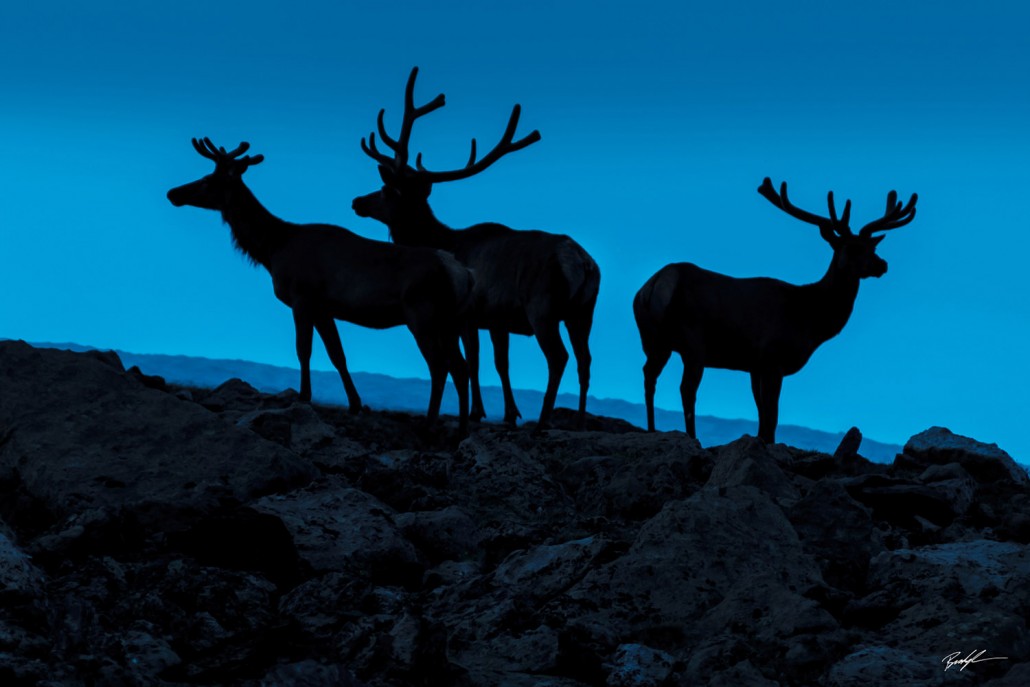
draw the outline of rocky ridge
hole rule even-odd
[[[592,417],[586,432],[560,428],[538,433],[485,424],[461,438],[452,422],[427,430],[419,417],[396,413],[345,414],[341,409],[300,404],[295,393],[263,394],[237,379],[212,390],[178,388],[123,366],[115,355],[36,349],[19,342],[3,342],[0,356],[0,685],[461,685],[662,687],[676,685],[1030,685],[1030,478],[999,448],[933,428],[912,438],[891,465],[872,464],[856,454],[854,433],[833,456],[748,438],[706,450],[680,433],[644,434],[622,422]],[[947,665],[982,651],[977,663]]]

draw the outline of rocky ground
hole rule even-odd
[[[856,455],[851,435],[833,457],[745,438],[705,450],[680,433],[644,434],[618,421],[592,417],[587,431],[510,429],[485,424],[463,439],[452,422],[428,431],[419,418],[390,412],[348,416],[340,409],[301,405],[292,391],[269,396],[233,380],[213,390],[175,388],[122,366],[114,355],[43,350],[11,341],[0,345],[0,685],[285,685],[322,686],[462,685],[654,687],[676,685],[1030,685],[1030,479],[999,449],[934,428],[912,438],[892,465],[875,465]],[[948,655],[980,661],[947,665]]]

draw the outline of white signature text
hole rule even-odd
[[[966,656],[962,658],[962,652],[955,652],[946,656],[942,659],[942,663],[945,663],[945,671],[957,665],[960,672],[970,665],[990,661],[1007,660],[1007,657],[983,657],[987,650],[972,651]]]

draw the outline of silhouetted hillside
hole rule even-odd
[[[176,355],[143,354],[115,351],[127,366],[137,366],[147,374],[158,375],[175,384],[213,388],[232,378],[242,379],[262,392],[273,393],[298,386],[299,372],[295,369],[238,360],[222,360]],[[353,372],[352,376],[365,404],[371,408],[424,412],[429,398],[429,380],[393,377],[375,373]],[[757,431],[757,422],[700,415],[697,420],[698,438],[704,446],[724,444]],[[831,454],[844,436],[844,432],[828,432],[782,423],[778,429],[778,440],[785,444]],[[590,397],[588,409],[592,414],[621,419],[639,427],[645,425],[644,405],[623,400]],[[346,397],[336,372],[312,371],[313,399],[324,404],[346,405]],[[900,446],[863,438],[860,451],[864,457],[879,462],[889,462],[901,451]],[[515,388],[516,403],[532,418],[543,401],[543,392]],[[482,390],[490,421],[498,421],[503,408],[502,390],[498,387],[484,386]],[[656,409],[656,428],[662,431],[680,431],[684,428],[682,412]],[[444,395],[443,412],[456,415],[457,403],[453,388],[449,384]],[[89,351],[91,347],[70,343],[55,344],[47,343],[34,345],[78,351]],[[557,406],[575,409],[579,400],[572,394],[559,394]]]
[[[82,687],[88,685],[386,687],[433,686],[664,687],[686,685],[870,687],[965,684],[1012,687],[1030,684],[1030,477],[1002,450],[934,427],[911,438],[891,465],[870,463],[844,444],[834,456],[746,438],[706,449],[680,432],[644,434],[610,418],[590,417],[591,425],[607,431],[531,431],[487,424],[462,437],[453,418],[427,430],[420,414],[371,411],[353,417],[337,408],[299,404],[297,392],[263,393],[236,379],[212,389],[185,389],[125,368],[113,353],[37,349],[19,341],[0,344],[0,685]]]

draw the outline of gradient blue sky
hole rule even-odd
[[[267,161],[247,175],[249,185],[270,210],[290,221],[328,221],[385,241],[385,227],[353,215],[349,202],[379,185],[375,167],[357,146],[382,106],[395,129],[407,71],[420,65],[419,100],[446,93],[448,105],[419,123],[412,140],[431,169],[463,165],[471,135],[492,146],[515,102],[523,103],[522,133],[538,127],[544,139],[471,180],[436,187],[432,200],[438,217],[456,227],[487,220],[571,234],[599,261],[603,276],[594,335],[593,394],[640,401],[642,356],[630,308],[633,293],[662,264],[684,260],[737,276],[767,275],[802,283],[820,278],[831,254],[814,229],[778,213],[754,191],[764,176],[789,182],[795,203],[822,212],[827,189],[853,199],[856,227],[880,214],[888,190],[920,194],[918,219],[887,236],[879,252],[891,265],[884,279],[865,281],[849,326],[783,386],[780,421],[836,431],[856,424],[871,438],[899,442],[935,423],[1000,445],[1024,461],[1030,460],[1026,421],[1028,310],[1025,264],[1030,243],[1030,40],[1030,6],[1022,2],[634,2],[219,2],[8,2],[0,10],[0,129],[6,134],[0,155],[0,336],[295,365],[291,315],[272,295],[269,277],[236,254],[216,213],[169,205],[164,192],[212,169],[188,144],[191,136],[209,136],[226,147],[247,139]],[[342,324],[344,345],[353,369],[425,378],[425,366],[406,330],[373,332]],[[747,377],[741,374],[708,370],[699,393],[699,413],[755,418]],[[542,390],[546,368],[535,342],[518,336],[511,349],[514,382]],[[659,383],[658,405],[678,410],[679,362],[674,359]],[[567,373],[562,390],[575,391],[575,375]],[[488,363],[483,383],[497,383]],[[330,368],[319,349],[315,367]]]

